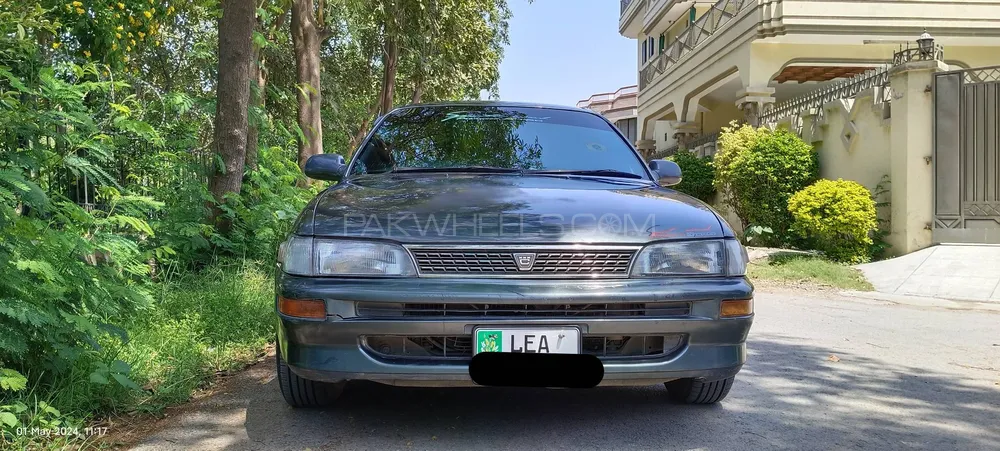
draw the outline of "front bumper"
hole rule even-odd
[[[279,314],[278,340],[281,356],[294,372],[307,379],[323,381],[366,380],[395,385],[461,386],[474,385],[469,375],[467,361],[443,361],[392,359],[372,353],[362,345],[363,336],[470,336],[476,326],[578,326],[584,335],[630,335],[683,334],[685,338],[682,346],[663,357],[622,360],[604,360],[604,385],[643,385],[690,377],[712,380],[736,375],[746,360],[745,340],[753,317],[719,319],[719,302],[726,299],[746,299],[752,297],[753,288],[745,278],[720,278],[589,280],[447,279],[393,279],[385,280],[300,277],[278,274],[277,293],[288,298],[326,300],[328,317],[324,320],[303,320]],[[381,319],[362,318],[355,315],[355,303],[478,303],[499,304],[646,303],[668,301],[689,302],[691,307],[689,315],[668,318],[554,317],[411,318]]]

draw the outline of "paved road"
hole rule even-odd
[[[273,358],[230,381],[224,392],[174,411],[137,449],[453,449],[571,449],[893,449],[897,448],[954,449],[1000,449],[1000,313],[896,305],[820,292],[757,292],[757,318],[749,340],[750,360],[741,373],[728,399],[718,406],[681,406],[667,403],[664,387],[606,388],[585,391],[476,388],[455,389],[401,388],[359,383],[348,386],[339,408],[322,411],[290,410],[281,399],[273,373]]]

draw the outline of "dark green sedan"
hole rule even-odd
[[[363,380],[406,386],[468,386],[478,382],[469,369],[483,357],[581,358],[597,364],[599,385],[645,385],[665,383],[670,399],[688,403],[716,403],[726,396],[746,359],[745,341],[753,318],[753,288],[745,276],[747,254],[726,222],[704,203],[668,188],[682,180],[677,164],[663,160],[645,161],[615,127],[597,113],[574,108],[493,102],[406,105],[380,118],[348,164],[338,155],[315,155],[306,164],[308,177],[336,182],[308,204],[279,250],[276,306],[278,319],[278,374],[284,399],[295,407],[333,403],[350,380]],[[531,373],[530,365],[516,371]]]

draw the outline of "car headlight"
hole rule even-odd
[[[403,277],[416,275],[415,269],[407,251],[398,245],[388,243],[342,240],[334,240],[306,237],[297,237],[293,236],[282,245],[279,255],[283,271],[291,275],[313,276],[322,275]]]
[[[633,266],[631,275],[637,277],[660,276],[717,275],[740,276],[745,275],[747,259],[747,255],[742,245],[736,240],[702,240],[658,243],[649,245],[641,250]]]

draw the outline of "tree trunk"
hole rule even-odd
[[[210,180],[209,188],[217,203],[223,203],[225,194],[240,193],[245,162],[248,128],[248,112],[250,96],[250,79],[253,62],[252,32],[255,25],[255,3],[244,0],[222,0],[223,14],[219,21],[219,58],[217,96],[217,107],[214,130],[214,147],[223,162],[223,168],[215,167]],[[212,206],[210,220],[215,223],[221,213],[219,206]],[[220,230],[225,233],[231,224],[219,223]]]
[[[361,142],[369,132],[369,125],[376,115],[380,106],[380,99],[377,99],[371,106],[367,114],[363,119],[355,135],[350,138],[347,153],[349,154],[344,157],[350,159],[353,153]]]
[[[299,140],[298,161],[300,168],[304,168],[306,161],[312,156],[322,153],[322,139],[320,69],[320,32],[313,14],[313,0],[293,0],[291,11],[291,31],[296,62],[298,87],[298,123],[304,139]]]
[[[423,81],[418,81],[416,85],[411,99],[411,103],[415,104],[420,103],[423,92]]]
[[[386,39],[383,58],[383,82],[380,100],[381,114],[386,114],[391,110],[393,106],[395,82],[397,70],[398,58],[398,52],[399,50],[394,38],[387,36]]]
[[[245,161],[246,170],[251,171],[255,171],[258,166],[258,150],[260,119],[259,116],[264,114],[264,109],[266,101],[266,89],[267,81],[265,69],[265,58],[255,46],[254,54],[257,55],[253,69],[253,80],[256,84],[256,94],[252,96],[252,105],[257,112],[258,116],[257,120],[250,123],[248,133],[248,140]]]

